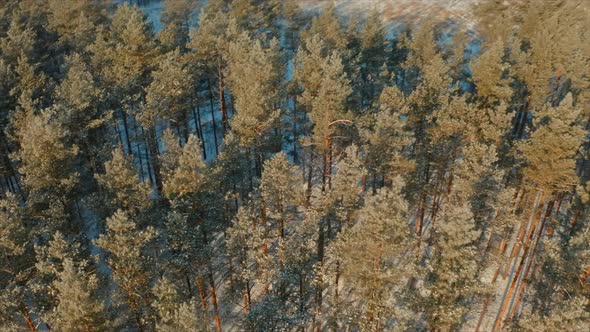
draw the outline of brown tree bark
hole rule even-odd
[[[197,279],[197,286],[199,294],[201,305],[202,309],[205,311],[207,306],[206,298],[206,294],[205,290],[203,286],[203,283],[201,275],[198,275],[196,279]]]
[[[220,58],[218,58],[218,63],[217,68],[218,72],[219,94],[220,105],[220,109],[222,117],[222,134],[224,138],[229,128],[225,96],[224,80],[223,73],[223,69]]]
[[[217,131],[215,115],[214,109],[213,94],[212,90],[211,81],[212,80],[208,79],[208,87],[210,106],[210,111],[212,119],[212,127],[213,131],[215,148],[216,156],[219,155],[218,145]]]
[[[156,134],[156,130],[153,124],[148,130],[148,143],[150,151],[150,157],[152,165],[154,172],[154,176],[157,189],[159,194],[162,192],[163,188],[159,158],[158,145]]]
[[[218,332],[222,332],[221,321],[219,311],[217,298],[216,291],[215,282],[212,270],[210,266],[209,267],[209,273],[208,273],[210,285],[211,295],[213,306],[215,318],[216,330]]]
[[[509,285],[509,288],[502,301],[499,312],[494,325],[493,331],[498,331],[505,320],[504,316],[511,302],[516,290],[517,283],[521,276],[531,246],[530,245],[531,241],[535,235],[538,223],[542,217],[543,209],[547,196],[547,192],[543,192],[537,206],[531,227],[528,233],[527,239],[524,244],[524,250],[516,271]]]
[[[526,286],[532,266],[534,265],[534,260],[536,255],[536,251],[541,238],[542,238],[545,227],[547,220],[551,217],[553,208],[555,204],[555,200],[552,200],[548,205],[546,209],[545,214],[542,219],[540,229],[533,241],[534,241],[528,262],[522,281],[518,287],[518,289],[515,295],[514,303],[510,312],[509,311],[508,319],[512,319],[514,316],[519,305],[522,293]]]
[[[26,324],[30,331],[36,331],[36,328],[31,318],[30,317],[30,313],[28,308],[25,304],[21,303],[21,311]]]

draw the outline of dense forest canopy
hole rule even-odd
[[[0,331],[589,331],[590,321],[590,3],[586,0],[469,1],[468,16],[409,15],[409,6],[397,12],[396,2],[359,12],[345,12],[329,0],[311,10],[312,0],[156,0],[162,10],[152,22],[145,11],[155,1],[63,0],[1,0],[0,11]]]

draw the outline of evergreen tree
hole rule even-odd
[[[572,298],[564,303],[561,308],[557,309],[548,316],[532,315],[519,324],[519,329],[523,331],[543,331],[564,330],[571,331],[582,330],[586,328],[590,322],[590,317],[587,311],[588,300],[583,298]]]
[[[99,174],[95,175],[100,185],[106,190],[108,209],[111,213],[119,209],[123,209],[135,215],[145,211],[151,205],[149,186],[145,183],[140,183],[137,172],[132,163],[125,155],[122,149],[113,150],[111,160],[105,163],[105,174]]]
[[[53,285],[57,293],[57,305],[49,315],[48,319],[51,327],[59,330],[70,331],[85,331],[92,330],[105,331],[109,330],[104,304],[99,302],[97,295],[98,291],[98,281],[95,276],[84,271],[84,264],[78,267],[70,258],[63,261],[63,270],[59,274]]]
[[[271,159],[265,162],[260,184],[261,197],[263,201],[266,216],[271,224],[278,229],[278,239],[284,239],[286,224],[296,218],[298,208],[303,202],[303,182],[299,174],[299,169],[295,166],[290,164],[285,153],[279,153]]]
[[[78,225],[73,224],[70,216],[74,187],[78,180],[78,176],[74,169],[73,161],[78,152],[78,147],[66,145],[65,139],[67,132],[59,122],[55,120],[55,110],[51,109],[44,110],[39,114],[34,114],[33,109],[22,110],[17,121],[15,137],[20,146],[19,151],[14,156],[19,162],[18,170],[23,176],[22,182],[27,193],[27,199],[26,203],[33,213],[41,218],[52,228],[73,231],[77,230]]]
[[[426,261],[424,282],[417,288],[418,309],[424,312],[429,328],[436,330],[448,330],[460,328],[464,322],[464,318],[474,301],[476,295],[481,293],[482,289],[477,278],[478,270],[477,254],[475,243],[481,234],[475,229],[473,216],[468,206],[460,203],[447,205],[444,210],[440,221],[434,225],[433,244],[430,255]]]
[[[156,310],[159,318],[156,327],[156,331],[212,331],[209,324],[204,321],[208,319],[203,313],[194,300],[183,301],[181,296],[173,284],[168,279],[164,278],[159,281],[155,287],[154,292],[157,299],[155,302]]]
[[[229,117],[227,109],[227,102],[225,94],[225,82],[224,73],[228,58],[228,51],[229,41],[234,40],[238,33],[236,21],[231,19],[227,13],[223,10],[224,0],[210,2],[203,10],[200,17],[198,28],[191,30],[189,48],[195,51],[197,58],[205,63],[212,76],[217,82],[218,87],[217,91],[222,122],[222,131],[223,137],[229,130]],[[208,81],[210,91],[214,90],[210,78]]]
[[[231,16],[235,18],[240,29],[244,31],[248,31],[256,35],[258,34],[265,35],[270,34],[275,35],[279,34],[276,31],[278,23],[277,21],[281,6],[280,1],[276,0],[268,0],[264,1],[258,0],[232,0],[230,4],[229,12]]]
[[[530,139],[524,140],[517,148],[522,152],[522,159],[525,163],[523,174],[525,178],[544,190],[566,190],[577,182],[577,177],[575,171],[575,159],[576,153],[585,136],[584,130],[576,123],[580,110],[573,103],[572,96],[568,95],[557,108],[546,106],[543,112],[539,112]]]
[[[137,111],[141,102],[145,100],[145,88],[149,81],[149,73],[157,52],[152,30],[152,26],[148,23],[144,14],[137,6],[131,7],[127,3],[118,7],[112,18],[111,32],[104,50],[97,49],[99,55],[105,56],[102,62],[107,65],[102,66],[104,80],[110,96],[109,100],[117,111],[123,126],[124,138],[120,143],[125,145],[128,154],[133,154],[129,115],[133,115]],[[149,144],[152,149],[150,153],[154,155],[153,144]],[[150,137],[154,136],[150,133]]]
[[[164,192],[168,197],[173,198],[194,194],[199,192],[203,186],[203,169],[206,167],[201,158],[201,154],[200,145],[195,136],[191,135],[178,156],[178,164],[176,168],[172,169],[168,176],[166,176],[166,181],[164,184]]]
[[[273,40],[268,48],[263,48],[261,42],[250,38],[247,33],[242,33],[235,42],[230,43],[229,48],[228,80],[234,99],[236,113],[231,122],[232,128],[243,146],[261,149],[266,143],[270,130],[276,127],[279,115],[278,106],[278,91],[281,79],[279,61],[280,54],[278,48],[278,41]]]
[[[269,288],[272,277],[276,270],[276,264],[272,258],[268,253],[268,244],[266,240],[267,233],[266,228],[268,227],[265,223],[261,223],[260,208],[257,206],[258,202],[250,202],[250,204],[241,207],[236,216],[233,224],[227,231],[228,237],[227,241],[228,251],[231,260],[234,267],[234,282],[236,286],[241,292],[243,303],[244,312],[248,313],[254,301],[253,292],[254,287],[262,288],[264,293],[268,293]],[[266,266],[262,270],[260,266]]]
[[[157,236],[156,230],[151,227],[139,230],[135,221],[123,210],[118,210],[113,216],[107,219],[107,231],[94,241],[97,246],[103,249],[108,255],[107,262],[112,272],[113,278],[117,285],[116,292],[120,299],[116,303],[129,311],[129,320],[133,326],[141,331],[152,329],[153,324],[150,309],[151,296],[149,286],[154,275],[153,266],[153,258],[149,252],[150,244]]]
[[[104,0],[83,0],[72,3],[62,0],[51,0],[47,2],[48,15],[47,19],[50,29],[58,34],[60,43],[68,47],[82,50],[93,41],[98,25],[106,23],[107,17],[108,2]]]
[[[189,0],[166,0],[163,4],[164,10],[159,20],[164,24],[164,29],[158,33],[158,39],[166,48],[171,49],[179,48],[182,50],[186,50],[186,45],[189,39],[189,29],[193,19],[193,14],[198,4]]]
[[[308,144],[322,157],[322,189],[325,190],[330,173],[333,150],[333,137],[338,129],[338,125],[346,124],[351,122],[343,111],[345,101],[351,90],[343,68],[341,57],[337,52],[333,52],[328,56],[322,56],[324,44],[316,34],[306,46],[298,52],[297,67],[295,76],[304,89],[298,101],[306,107],[309,117],[313,125],[313,131]]]
[[[401,295],[410,276],[412,264],[408,259],[406,252],[412,240],[412,234],[407,221],[407,204],[401,194],[403,183],[400,178],[396,178],[394,189],[384,188],[379,190],[377,195],[368,198],[366,204],[359,212],[357,222],[344,230],[330,248],[328,256],[334,269],[338,269],[334,287],[334,301],[342,301],[334,306],[336,310],[340,309],[343,313],[335,313],[336,325],[344,321],[346,326],[353,325],[363,330],[372,331],[381,331],[394,324],[397,330],[401,330],[407,319]]]
[[[24,304],[26,293],[26,283],[30,277],[30,272],[33,268],[34,260],[32,252],[33,243],[32,230],[27,224],[24,212],[17,197],[9,193],[6,198],[0,201],[0,263],[3,267],[0,273],[0,309],[5,314],[0,317],[0,326],[8,331],[17,331],[22,328],[23,321],[30,327],[33,323],[28,306]]]

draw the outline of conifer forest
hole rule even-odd
[[[590,0],[0,0],[0,332],[43,331],[73,332],[330,331],[590,332]]]

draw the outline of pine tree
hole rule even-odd
[[[338,129],[338,125],[352,123],[343,111],[345,100],[351,92],[349,81],[346,77],[340,55],[334,51],[327,57],[322,56],[324,45],[319,36],[315,35],[305,47],[298,52],[297,67],[295,76],[302,86],[304,90],[298,100],[307,110],[310,119],[313,124],[313,130],[309,144],[322,158],[322,189],[326,188],[331,166],[331,157],[333,150],[333,137]],[[315,74],[308,75],[311,71]]]
[[[564,302],[561,308],[557,309],[548,316],[532,315],[519,323],[519,330],[526,331],[549,331],[562,330],[573,331],[585,329],[590,323],[590,316],[587,311],[588,303],[588,299],[576,297]]]
[[[166,0],[163,4],[164,10],[159,20],[164,24],[164,29],[158,33],[157,39],[167,48],[172,50],[178,48],[184,51],[189,38],[189,29],[193,19],[193,13],[198,5],[197,3],[189,0]]]
[[[255,201],[241,207],[236,216],[232,225],[227,231],[227,249],[234,268],[234,282],[236,286],[241,292],[244,312],[248,313],[254,301],[253,294],[254,287],[262,287],[268,294],[268,289],[272,276],[277,269],[272,258],[268,253],[268,243],[266,243],[266,228],[268,227],[265,223],[261,223],[260,209],[257,205],[260,203]],[[266,267],[261,270],[261,266]]]
[[[490,105],[500,102],[508,102],[513,93],[509,85],[511,81],[506,77],[506,73],[508,65],[504,62],[505,50],[505,44],[501,39],[489,44],[489,48],[484,51],[481,55],[471,61],[470,66],[472,73],[472,78],[475,84],[477,91],[477,95],[482,98],[484,103]]]
[[[11,21],[8,30],[6,30],[6,34],[0,40],[0,48],[3,54],[3,58],[9,62],[15,64],[20,57],[26,60],[34,61],[37,56],[37,46],[35,32],[33,28],[24,23],[15,16]]]
[[[172,199],[195,194],[202,190],[204,181],[204,176],[203,172],[205,165],[201,158],[202,155],[199,142],[195,136],[191,135],[181,151],[178,151],[177,166],[169,170],[169,174],[165,177],[164,188],[164,192],[166,196]]]
[[[278,229],[278,238],[282,240],[285,236],[285,229],[287,224],[296,217],[298,207],[303,203],[303,182],[299,174],[300,172],[296,166],[290,164],[285,153],[279,153],[271,159],[265,162],[260,184],[261,197],[263,201],[266,216],[271,224]]]
[[[154,228],[139,229],[135,221],[123,210],[118,210],[113,216],[107,219],[107,231],[99,236],[95,243],[99,247],[103,249],[108,255],[107,262],[112,272],[113,278],[117,285],[116,291],[125,307],[129,310],[130,320],[141,331],[150,330],[152,325],[150,310],[150,292],[149,285],[154,275],[153,266],[153,258],[149,252],[150,244],[158,235]]]
[[[185,281],[187,292],[192,295],[198,293],[201,303],[201,307],[203,310],[207,308],[206,295],[206,291],[203,282],[203,277],[206,272],[207,257],[206,256],[206,249],[200,241],[199,233],[192,228],[187,217],[178,212],[172,212],[167,216],[165,227],[168,253],[170,258],[169,263],[172,268],[173,272],[178,273],[178,279]]]
[[[337,231],[342,224],[349,224],[354,217],[353,213],[362,205],[362,200],[364,195],[362,183],[367,174],[366,170],[364,166],[364,161],[361,157],[361,152],[354,144],[347,147],[334,166],[335,173],[330,180],[331,189],[326,196],[326,200],[321,203],[325,205],[325,208],[335,210],[336,216],[341,225],[334,225]],[[328,237],[331,237],[330,230],[332,225],[328,224]]]
[[[58,34],[60,43],[65,46],[81,50],[91,43],[96,32],[98,25],[106,23],[108,5],[106,0],[83,0],[72,3],[62,0],[51,0],[47,2],[48,15],[47,19],[50,29]]]
[[[348,42],[338,17],[337,18],[335,5],[332,0],[328,5],[318,17],[314,17],[310,28],[302,33],[302,40],[310,41],[315,36],[321,36],[324,41],[326,47],[329,52],[333,51],[344,52]]]
[[[232,0],[229,7],[229,14],[236,20],[240,30],[247,31],[255,35],[264,35],[271,34],[275,36],[277,35],[278,16],[280,13],[280,1],[274,0],[268,0],[264,1],[258,0]]]
[[[430,255],[427,259],[423,284],[418,286],[418,309],[424,312],[428,326],[434,330],[448,330],[460,328],[464,322],[464,317],[482,289],[477,278],[478,266],[475,243],[481,234],[475,228],[473,216],[468,206],[464,203],[446,205],[441,216],[441,220],[434,225],[433,244]]]
[[[179,134],[185,141],[188,140],[189,131],[188,112],[190,108],[191,84],[189,72],[185,62],[178,50],[167,53],[159,64],[159,68],[152,73],[152,82],[146,89],[146,106],[142,113],[138,114],[138,119],[143,126],[147,129],[151,164],[154,171],[156,186],[160,192],[163,190],[161,168],[158,147],[157,126],[160,119],[166,120],[174,123]]]
[[[55,91],[55,98],[57,106],[57,117],[62,125],[68,132],[68,141],[80,147],[80,159],[86,162],[91,171],[98,169],[105,155],[106,125],[112,114],[102,111],[104,95],[91,73],[91,69],[82,58],[81,54],[74,54],[66,58],[67,74]]]
[[[122,209],[136,215],[144,211],[150,207],[151,203],[149,186],[145,182],[140,184],[137,172],[132,163],[125,155],[122,149],[113,150],[111,160],[105,163],[105,174],[97,174],[95,176],[100,185],[106,190],[108,209],[107,211],[112,213],[118,209]]]
[[[88,136],[87,130],[97,125],[94,121],[100,116],[98,108],[100,103],[101,93],[94,80],[89,68],[82,58],[80,54],[74,54],[66,58],[67,72],[66,76],[59,86],[56,90],[56,99],[59,103],[61,107],[59,115],[65,127],[75,136]]]
[[[71,259],[65,259],[63,262],[63,270],[59,273],[57,278],[54,282],[53,286],[57,293],[57,305],[49,315],[48,320],[52,328],[67,331],[85,331],[90,330],[105,331],[109,330],[104,304],[100,302],[97,296],[98,288],[98,279],[94,275],[86,273],[84,263],[77,267]]]
[[[30,277],[30,272],[33,267],[34,259],[32,252],[33,243],[32,230],[27,224],[24,212],[17,197],[9,193],[6,198],[0,201],[0,264],[4,267],[0,272],[0,310],[5,314],[0,317],[0,326],[9,331],[17,331],[22,328],[23,321],[30,327],[33,323],[29,309],[24,303],[27,281]]]
[[[237,24],[235,20],[230,19],[229,15],[218,7],[223,7],[223,1],[211,1],[203,10],[200,17],[198,28],[191,30],[189,48],[195,51],[197,58],[205,63],[210,72],[212,77],[217,80],[218,88],[219,104],[222,122],[222,131],[223,137],[229,130],[229,118],[225,93],[225,82],[224,73],[228,58],[228,49],[229,41],[234,40],[237,34]],[[210,91],[213,90],[211,79],[208,82]]]
[[[197,305],[194,300],[183,301],[181,294],[177,290],[174,284],[166,278],[160,279],[154,289],[154,293],[157,299],[155,302],[156,310],[158,317],[158,321],[156,325],[156,331],[212,331],[210,324],[205,321],[208,319]]]
[[[67,135],[61,124],[55,120],[55,110],[51,109],[44,110],[39,114],[34,114],[32,109],[22,110],[17,121],[15,137],[20,146],[19,151],[14,156],[19,162],[18,170],[23,176],[22,182],[27,193],[27,205],[33,212],[48,223],[52,227],[64,230],[68,228],[75,231],[77,226],[67,223],[72,201],[75,186],[78,180],[78,176],[74,169],[73,161],[78,152],[77,146],[68,146],[64,139]]]
[[[279,115],[278,106],[278,96],[281,78],[278,62],[280,55],[278,47],[278,41],[273,40],[268,48],[263,47],[260,41],[251,39],[247,33],[242,33],[235,42],[229,44],[228,79],[233,96],[236,113],[231,122],[232,128],[243,146],[261,149],[266,143],[271,129],[276,128]]]
[[[372,107],[375,100],[380,94],[382,88],[383,88],[381,80],[382,70],[385,63],[386,51],[385,46],[385,29],[382,23],[382,17],[380,12],[375,7],[369,14],[365,23],[358,36],[361,42],[360,47],[359,61],[360,71],[359,75],[360,81],[356,82],[358,86],[354,89],[360,95],[358,107],[362,110]]]
[[[557,190],[555,191],[566,190],[577,183],[577,176],[575,172],[575,157],[578,149],[581,145],[585,134],[583,129],[576,122],[581,110],[573,104],[573,98],[570,93],[556,108],[546,106],[543,111],[538,113],[530,139],[524,141],[516,147],[522,152],[522,159],[525,163],[523,174],[526,179],[540,188],[548,191]]]
[[[398,87],[393,86],[384,88],[380,98],[380,109],[378,113],[374,114],[369,114],[359,126],[364,150],[366,154],[366,161],[369,173],[373,173],[373,189],[377,184],[375,183],[380,174],[383,179],[383,182],[387,182],[389,178],[398,174],[405,174],[413,169],[414,165],[410,158],[408,151],[414,141],[413,135],[408,127],[407,118],[409,110],[406,105],[406,101]],[[366,180],[364,185],[366,188],[368,180]]]
[[[80,243],[76,243],[71,237],[65,237],[62,233],[58,231],[50,239],[35,245],[35,254],[36,258],[35,267],[35,275],[29,282],[37,310],[42,314],[46,314],[56,307],[58,303],[57,292],[55,287],[56,283],[64,269],[64,263],[67,259],[72,260],[81,260],[83,253]]]
[[[25,223],[23,209],[19,205],[19,199],[14,195],[9,193],[6,197],[0,201],[1,212],[0,213],[0,245],[3,249],[0,256],[0,260],[5,268],[2,273],[3,277],[0,279],[4,284],[13,276],[19,273],[19,258],[24,255],[28,246],[30,246],[29,231]]]
[[[358,213],[358,221],[343,230],[329,250],[328,257],[329,263],[338,275],[333,286],[335,301],[342,301],[341,308],[345,315],[337,315],[335,324],[346,322],[345,326],[355,326],[366,331],[380,331],[394,323],[400,330],[407,319],[400,296],[410,276],[412,264],[406,253],[412,240],[412,235],[408,222],[408,207],[401,193],[403,183],[400,178],[394,178],[394,189],[384,188],[379,190],[377,195],[369,197],[365,205]]]
[[[190,107],[190,90],[191,80],[186,62],[178,50],[165,54],[159,62],[158,67],[152,74],[152,81],[146,90],[146,109],[145,113],[138,116],[140,121],[145,127],[149,128],[156,125],[159,117],[170,122],[174,123],[179,133],[186,142],[189,133],[188,126],[188,111]]]
[[[104,53],[99,49],[98,55],[106,55],[104,60],[108,65],[102,67],[104,79],[110,96],[109,101],[113,103],[120,116],[122,122],[125,139],[124,143],[128,154],[133,154],[131,145],[130,122],[129,116],[138,111],[139,103],[145,100],[145,88],[148,83],[149,72],[154,62],[157,51],[151,26],[143,13],[137,6],[131,7],[127,3],[118,7],[112,18],[111,31]],[[149,152],[153,154],[154,150]]]

